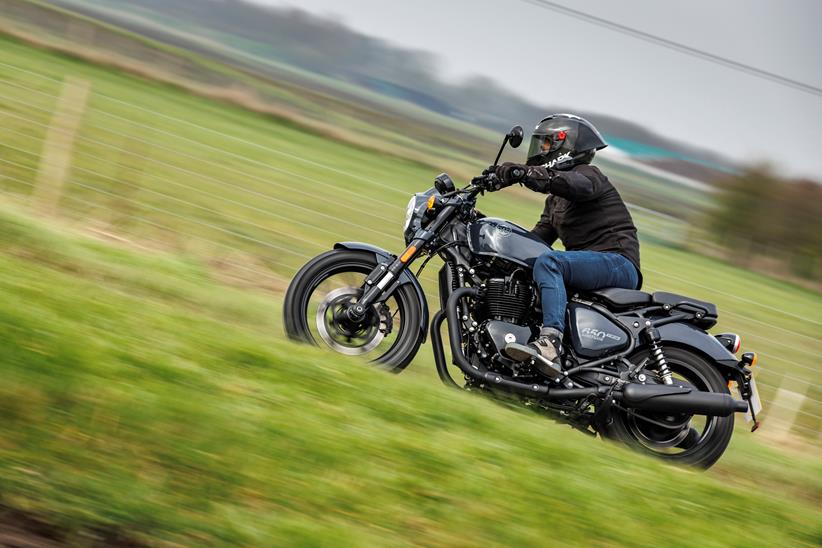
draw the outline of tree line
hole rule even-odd
[[[789,180],[779,177],[767,166],[750,167],[743,172],[724,181],[718,209],[711,218],[709,225],[714,238],[734,260],[748,266],[761,266],[763,258],[779,265],[791,275],[818,281],[822,278],[822,185],[809,180]]]

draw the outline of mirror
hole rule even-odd
[[[512,128],[506,135],[500,148],[493,165],[496,167],[506,144],[510,144],[511,148],[517,148],[522,143],[523,137],[523,128],[518,125]]]
[[[455,185],[451,178],[445,173],[442,173],[435,178],[434,186],[437,191],[442,195],[455,191]]]
[[[521,126],[517,125],[510,130],[507,135],[510,146],[514,148],[518,148],[522,142],[523,138],[523,129]]]

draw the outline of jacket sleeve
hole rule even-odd
[[[549,216],[544,212],[535,226],[532,230],[532,233],[536,235],[544,241],[547,245],[551,246],[558,239],[558,234],[556,230],[550,222]]]
[[[598,171],[587,165],[583,165],[567,171],[557,171],[551,181],[550,186],[550,192],[555,195],[566,199],[570,201],[585,201],[597,198],[605,189],[605,185],[603,181],[603,177],[599,175]]]

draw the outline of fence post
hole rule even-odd
[[[778,389],[772,401],[769,405],[769,410],[766,418],[768,436],[777,441],[784,441],[790,436],[792,428],[797,418],[803,403],[806,398],[805,393],[808,384],[803,384],[799,392],[796,388],[792,390],[785,387],[786,383],[784,382]]]
[[[35,211],[45,215],[56,215],[64,185],[70,169],[73,145],[85,110],[90,90],[90,82],[67,76],[45,137],[32,198]]]

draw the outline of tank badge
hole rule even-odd
[[[497,224],[496,229],[500,237],[506,237],[510,235],[511,235],[512,231],[511,227],[506,225]]]

